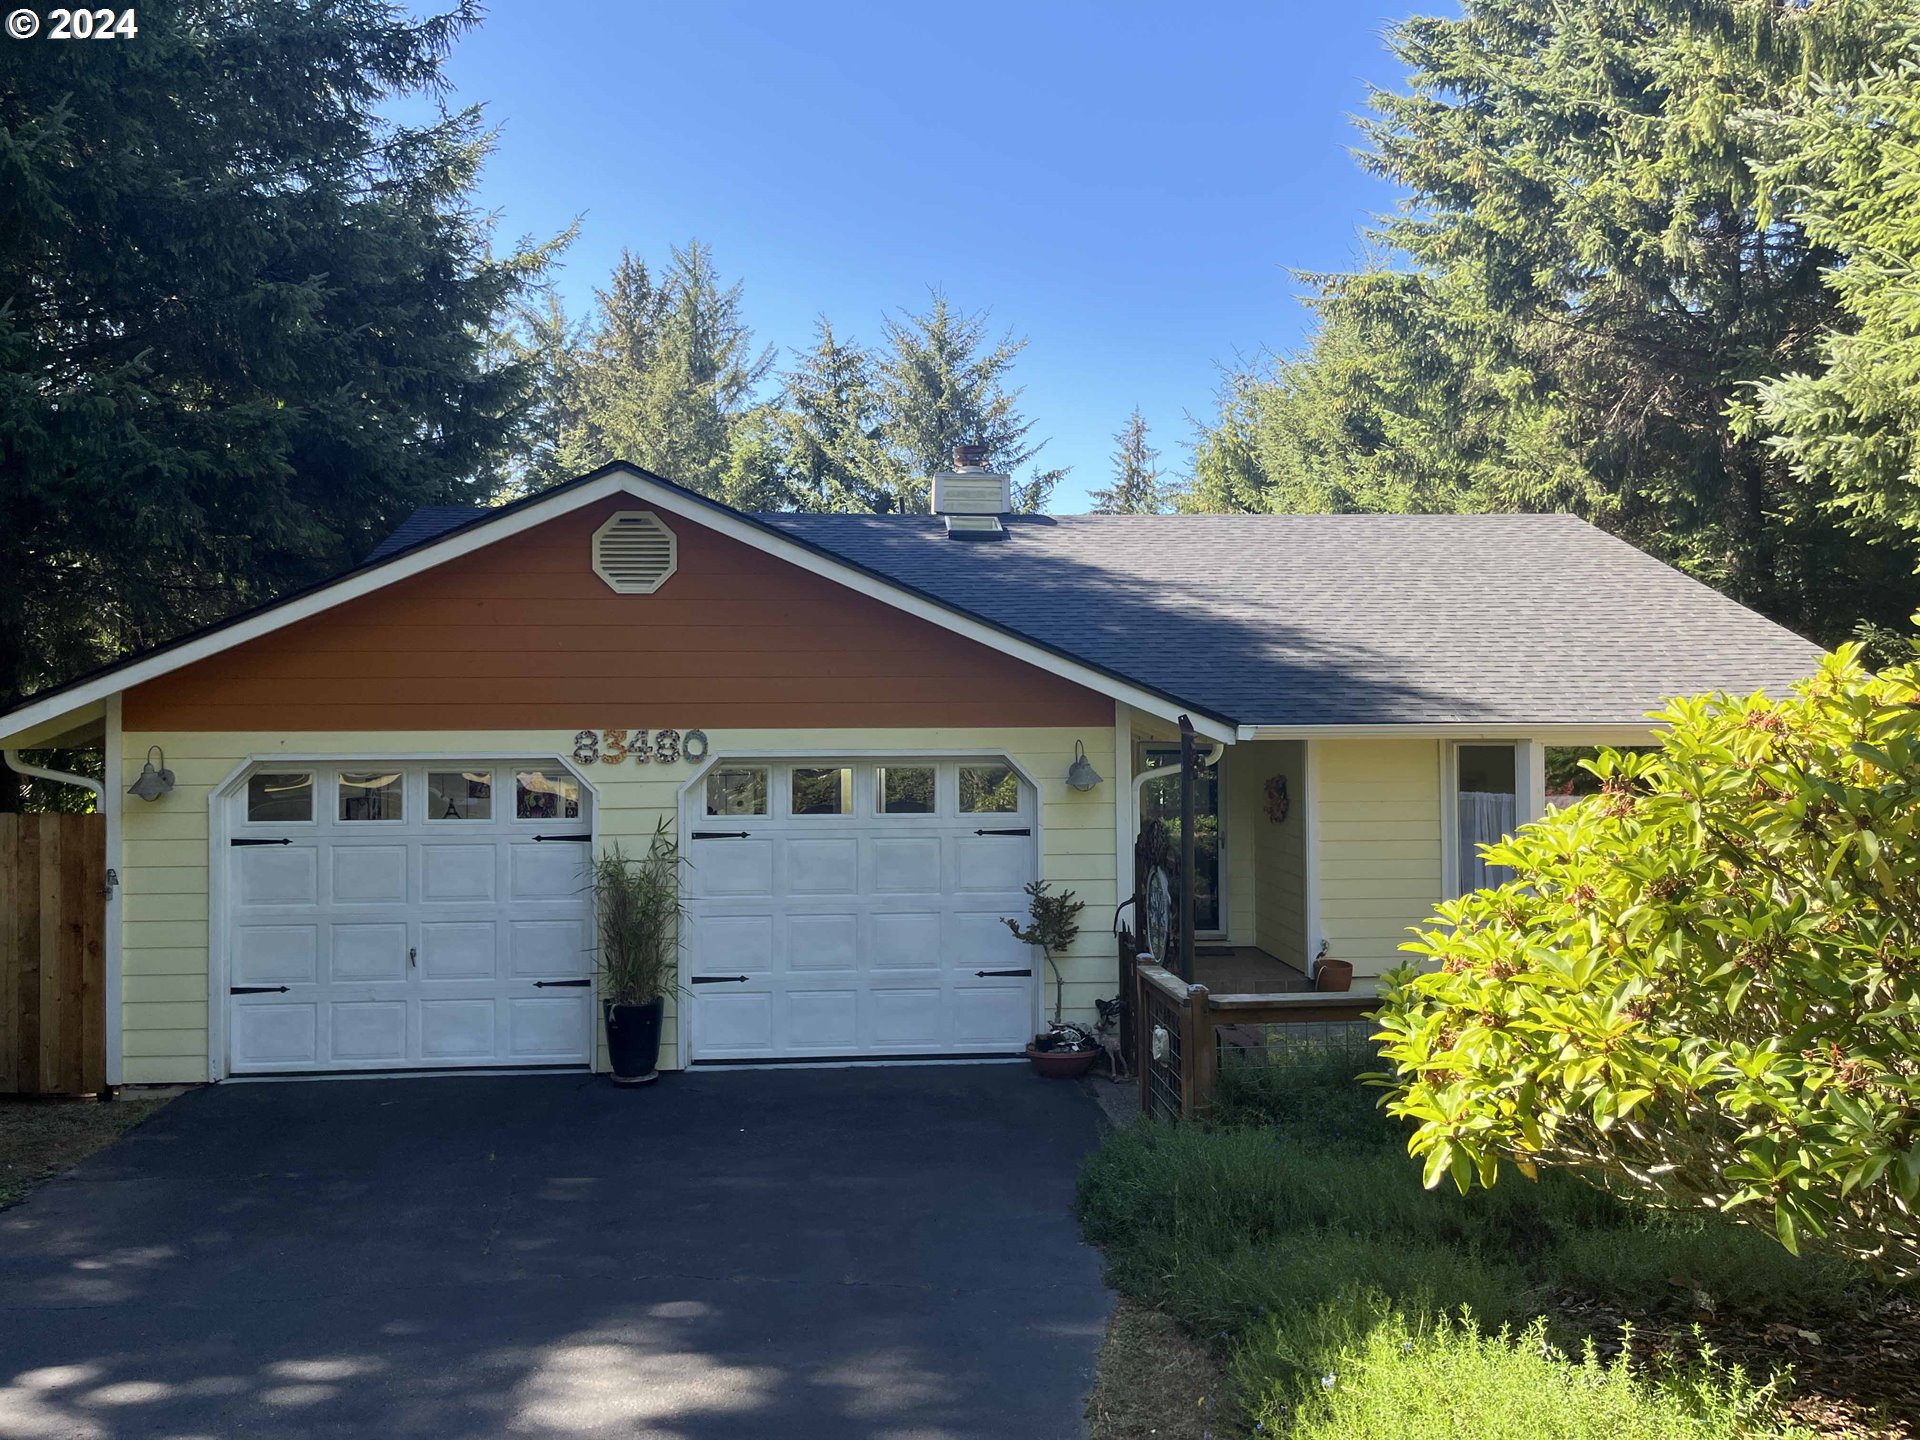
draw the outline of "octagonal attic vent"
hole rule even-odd
[[[677,565],[677,548],[674,534],[650,511],[617,512],[597,529],[593,538],[593,570],[616,592],[626,594],[647,594],[656,591],[674,572]]]

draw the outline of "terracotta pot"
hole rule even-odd
[[[1318,962],[1315,969],[1315,990],[1325,992],[1344,992],[1350,990],[1353,973],[1351,962],[1326,957]]]
[[[1040,1050],[1029,1044],[1024,1052],[1038,1075],[1053,1078],[1078,1078],[1085,1075],[1093,1066],[1100,1054],[1098,1047],[1084,1050]]]

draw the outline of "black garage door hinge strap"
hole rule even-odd
[[[532,838],[537,842],[572,842],[585,843],[590,842],[591,838],[590,834],[569,834],[567,835],[536,835]]]
[[[690,983],[695,985],[719,983],[744,983],[750,978],[745,975],[735,975],[733,976],[698,976],[690,977]]]
[[[1031,968],[1021,969],[981,970],[976,971],[976,978],[997,977],[1031,977],[1032,973]]]
[[[288,993],[289,987],[285,985],[273,986],[243,986],[230,986],[230,994],[236,995],[266,993]]]
[[[535,988],[568,987],[573,988],[587,987],[591,980],[584,978],[579,979],[551,980],[540,980],[534,982]]]
[[[696,840],[734,838],[749,838],[751,832],[745,831],[730,832],[712,831],[693,831],[691,837]]]
[[[291,844],[290,838],[264,838],[236,837],[230,839],[230,845],[236,847],[273,846],[286,846]]]
[[[1003,828],[999,829],[987,828],[977,829],[973,832],[978,836],[1031,836],[1031,828],[1023,827],[1021,828]]]

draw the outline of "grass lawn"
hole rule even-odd
[[[13,1205],[37,1187],[118,1138],[166,1102],[162,1099],[139,1099],[110,1102],[0,1099],[0,1210]]]
[[[1920,1305],[1842,1261],[1792,1257],[1762,1235],[1717,1221],[1657,1215],[1560,1174],[1531,1183],[1509,1172],[1491,1192],[1423,1191],[1402,1130],[1352,1077],[1364,1059],[1304,1068],[1247,1067],[1224,1075],[1219,1122],[1208,1127],[1140,1124],[1109,1137],[1081,1174],[1080,1215],[1087,1237],[1105,1248],[1110,1282],[1137,1307],[1125,1347],[1109,1338],[1092,1416],[1099,1440],[1142,1434],[1410,1440],[1471,1435],[1477,1440],[1716,1440],[1770,1436],[1920,1440]],[[1219,1370],[1191,1369],[1196,1384],[1217,1390],[1200,1428],[1101,1428],[1101,1413],[1124,1415],[1122,1367],[1164,1392],[1173,1381],[1152,1379],[1150,1326],[1155,1316],[1176,1320]]]

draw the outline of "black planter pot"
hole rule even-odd
[[[640,1005],[605,1004],[604,1013],[612,1079],[618,1084],[635,1085],[652,1082],[658,1078],[657,1063],[660,1045],[664,1000],[657,998]]]

